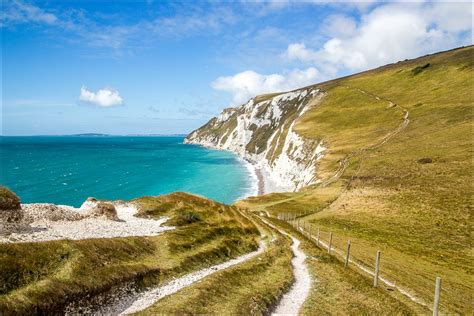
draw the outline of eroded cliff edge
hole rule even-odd
[[[201,145],[212,148],[231,151],[250,162],[263,173],[266,179],[265,193],[276,191],[296,191],[305,186],[319,182],[316,172],[317,170],[317,163],[324,153],[325,147],[323,140],[313,139],[306,139],[297,134],[293,128],[300,117],[311,108],[317,106],[325,95],[323,90],[313,87],[308,87],[285,93],[256,96],[240,107],[224,109],[218,116],[213,118],[203,126],[189,134],[184,143]]]

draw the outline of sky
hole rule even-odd
[[[1,135],[58,135],[82,133],[133,134],[185,134],[199,127],[226,107],[241,105],[257,94],[289,90],[398,61],[461,46],[473,45],[473,6],[472,2],[337,2],[279,0],[275,1],[130,1],[51,1],[3,0],[0,19],[1,41]]]

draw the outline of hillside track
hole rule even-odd
[[[313,282],[307,266],[305,262],[306,258],[306,254],[299,248],[301,241],[290,234],[270,223],[264,219],[260,218],[263,222],[283,235],[288,236],[293,242],[291,247],[294,255],[292,260],[292,264],[295,281],[290,289],[281,298],[272,315],[297,315],[309,295],[311,288]]]
[[[153,287],[143,291],[138,291],[132,287],[125,286],[121,291],[117,291],[113,297],[108,298],[108,304],[99,306],[82,306],[74,308],[66,309],[65,314],[70,315],[77,314],[106,315],[126,315],[142,311],[151,306],[159,300],[175,293],[194,284],[211,275],[217,272],[243,263],[261,254],[266,250],[267,246],[265,242],[261,241],[258,249],[248,253],[221,263],[196,271],[187,274],[180,277],[176,278],[162,286]]]
[[[389,100],[366,91],[359,88],[352,87],[348,86],[343,86],[346,88],[358,91],[358,92],[366,95],[372,97],[378,101],[387,102],[387,108],[398,108],[402,110],[403,114],[403,120],[395,129],[391,131],[386,135],[378,142],[372,145],[364,147],[347,155],[339,161],[339,166],[332,177],[322,182],[321,186],[325,187],[337,181],[344,173],[348,165],[351,158],[358,156],[361,156],[364,160],[364,154],[368,151],[376,149],[380,147],[407,128],[410,122],[409,111],[406,109]],[[344,191],[347,189],[354,178],[359,172],[362,164],[362,159],[356,173],[350,180],[345,187]]]

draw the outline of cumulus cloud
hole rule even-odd
[[[79,100],[85,102],[100,106],[101,107],[110,107],[120,105],[124,102],[118,91],[110,88],[106,88],[100,89],[96,92],[91,91],[87,89],[87,88],[83,86],[80,92]]]
[[[362,16],[358,25],[351,17],[336,16],[326,24],[325,29],[332,37],[319,49],[310,49],[303,43],[293,43],[288,46],[285,55],[290,60],[295,60],[320,66],[331,65],[340,69],[357,70],[365,69],[408,58],[471,43],[472,25],[472,12],[470,3],[449,3],[405,4],[382,5]]]
[[[294,43],[289,45],[287,49],[285,54],[288,59],[293,60],[297,60],[305,62],[308,62],[315,61],[317,58],[318,53],[310,49],[308,49],[304,43]]]
[[[323,32],[331,36],[337,37],[342,36],[346,37],[354,35],[355,31],[356,31],[357,25],[356,21],[351,17],[346,16],[339,14],[335,14],[337,15],[332,15],[325,19],[323,26]]]
[[[226,76],[217,78],[211,85],[214,89],[230,92],[233,96],[232,105],[238,105],[244,103],[250,98],[259,94],[272,92],[285,91],[311,84],[316,82],[319,78],[319,73],[313,66],[305,70],[295,70],[282,74],[274,74],[264,75],[251,70],[240,72],[233,76]]]
[[[446,3],[417,1],[401,3],[384,3],[376,5],[375,1],[361,6],[361,15],[356,18],[340,14],[327,17],[319,31],[329,38],[317,47],[312,47],[310,42],[301,41],[289,44],[283,56],[287,61],[298,62],[305,67],[310,67],[303,71],[299,70],[279,74],[264,75],[251,70],[244,71],[231,76],[217,78],[211,85],[215,89],[230,92],[233,96],[232,105],[240,104],[257,94],[278,91],[288,90],[352,72],[368,69],[389,63],[472,43],[472,4],[468,2]],[[266,4],[272,1],[261,0]],[[284,4],[295,2],[290,0]]]

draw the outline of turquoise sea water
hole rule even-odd
[[[182,144],[184,137],[74,136],[35,136],[33,137],[0,137],[0,183],[9,187],[19,195],[23,203],[44,202],[80,206],[85,199],[91,196],[101,199],[122,199],[126,200],[145,195],[156,195],[179,191],[191,192],[209,197],[229,204],[250,191],[252,185],[247,167],[232,153],[207,149],[198,146]]]

